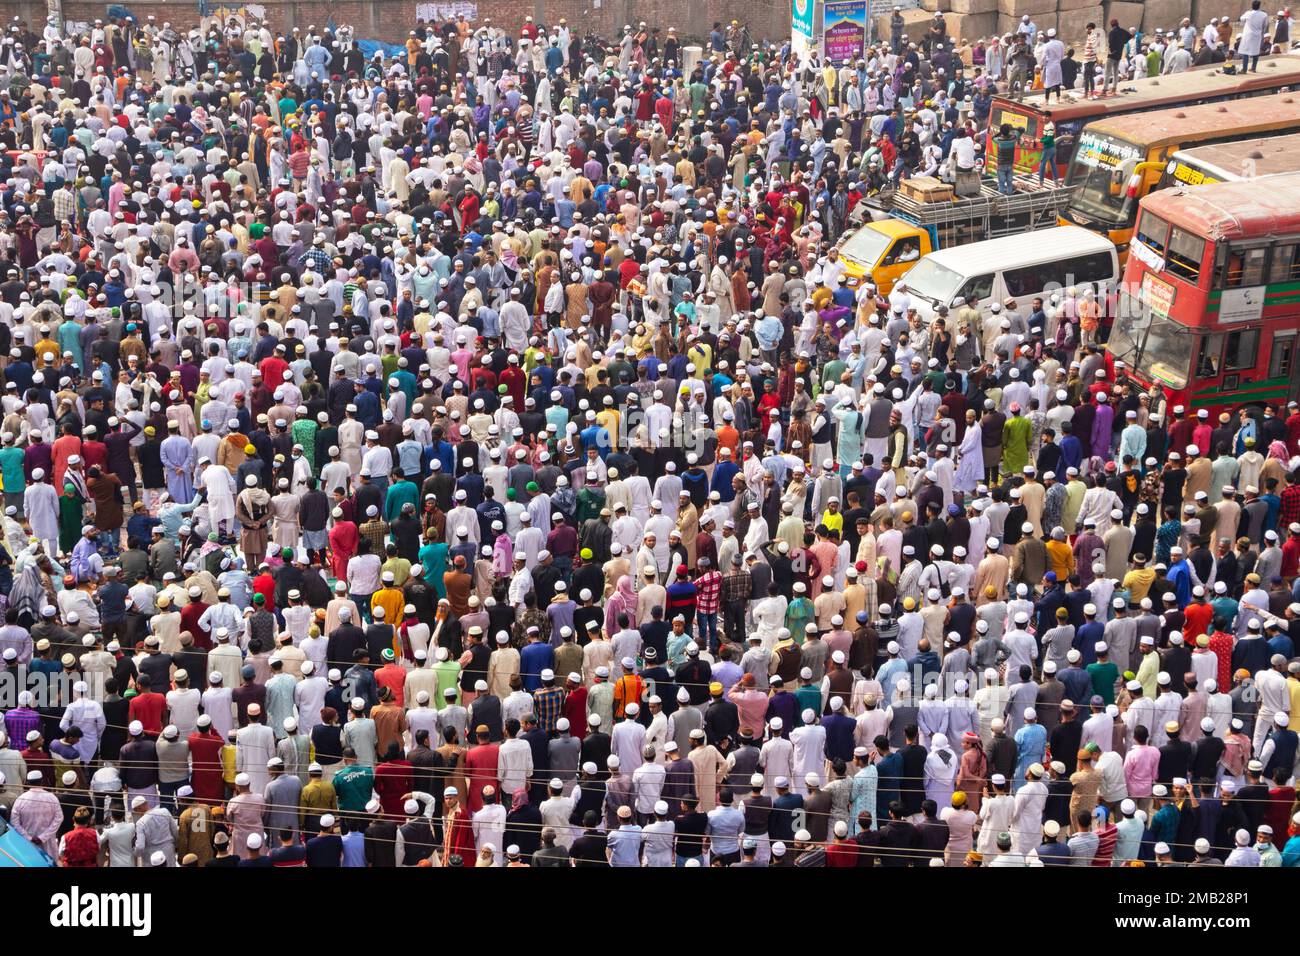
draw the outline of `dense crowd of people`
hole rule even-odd
[[[1295,404],[1211,415],[1138,388],[1102,346],[1094,290],[1070,287],[1032,305],[967,303],[923,323],[906,291],[850,283],[836,245],[871,183],[952,134],[982,144],[988,95],[1007,83],[1002,67],[957,66],[941,33],[885,40],[859,65],[824,69],[717,24],[696,64],[673,31],[628,27],[614,44],[527,17],[517,33],[487,22],[418,23],[402,51],[364,53],[349,29],[284,31],[234,18],[185,33],[164,22],[97,22],[83,35],[14,22],[0,45],[0,380],[0,468],[5,504],[0,562],[0,837],[28,840],[58,866],[1300,866],[1295,780],[1300,722],[1300,412]]]

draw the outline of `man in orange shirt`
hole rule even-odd
[[[644,688],[644,682],[639,674],[634,673],[635,662],[630,658],[624,658],[621,664],[623,674],[615,684],[613,692],[613,712],[616,719],[622,719],[625,715],[625,710],[628,704],[637,703],[639,708]]]

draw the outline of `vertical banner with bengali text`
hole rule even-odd
[[[854,62],[863,56],[867,35],[867,0],[827,0],[823,8],[823,20],[824,24],[823,41],[824,56],[831,64],[840,65]]]
[[[815,0],[791,0],[792,37],[802,37],[806,42],[811,42],[814,36],[814,22]]]

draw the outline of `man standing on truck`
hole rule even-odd
[[[993,139],[995,149],[997,186],[998,190],[1005,195],[1014,195],[1013,181],[1015,152],[1018,138],[1010,124],[1003,123],[1000,127],[998,133]]]
[[[1038,172],[1040,187],[1043,183],[1046,169],[1050,165],[1054,183],[1059,177],[1059,170],[1056,160],[1056,128],[1052,121],[1050,112],[1044,112],[1044,121],[1040,138],[1041,153],[1040,158],[1040,167]]]

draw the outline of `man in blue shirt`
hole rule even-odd
[[[632,808],[626,805],[619,807],[617,812],[620,826],[608,834],[607,849],[607,858],[611,867],[640,867],[641,828],[632,821]]]
[[[1058,838],[1061,827],[1057,821],[1048,819],[1043,825],[1043,842],[1036,850],[1037,855],[1043,866],[1072,866],[1072,854],[1067,844],[1060,842]]]
[[[728,866],[738,862],[740,858],[739,838],[744,828],[744,812],[731,804],[730,793],[724,790],[721,796],[719,805],[707,813],[708,823],[706,832],[712,861]]]

